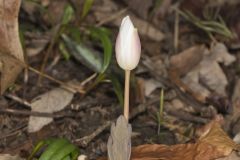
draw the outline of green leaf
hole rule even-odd
[[[104,51],[104,55],[102,68],[100,72],[100,73],[104,73],[108,67],[111,61],[112,57],[112,44],[110,39],[109,36],[110,33],[106,29],[101,27],[97,28],[96,27],[92,27],[91,29],[90,27],[90,32],[93,37],[100,40],[101,43],[103,47]]]
[[[45,145],[45,141],[40,141],[34,148],[30,155],[27,159],[28,160],[32,160],[35,154]]]
[[[57,139],[54,138],[50,138],[46,140],[43,140],[39,142],[38,143],[34,148],[30,155],[27,159],[28,160],[32,160],[35,155],[40,149],[46,145],[48,145],[52,143]]]
[[[43,153],[39,159],[40,160],[51,160],[51,157],[57,153],[59,149],[63,148],[63,147],[69,143],[69,141],[65,139],[61,138],[62,139],[58,139],[53,142],[54,143],[51,143]]]
[[[74,13],[74,10],[71,5],[70,6],[69,4],[65,7],[64,12],[62,19],[62,24],[65,25],[69,23],[73,17]]]
[[[55,154],[53,154],[50,158],[50,160],[61,160],[65,158],[67,156],[71,155],[72,152],[78,151],[78,148],[74,145],[70,143],[61,148],[56,151]]]
[[[28,159],[28,160],[32,160],[34,157],[34,156],[40,149],[45,148],[45,150],[40,157],[39,160],[77,160],[77,158],[79,154],[79,150],[76,146],[66,139],[62,138],[49,138],[49,139],[41,141],[37,144]],[[45,147],[46,146],[48,147]]]
[[[85,0],[85,3],[84,4],[82,13],[81,18],[82,19],[86,16],[91,8],[94,1],[95,0]]]
[[[68,35],[62,34],[62,37],[65,43],[67,48],[68,48],[70,52],[76,60],[77,60],[83,64],[87,67],[98,73],[100,73],[100,72],[102,68],[102,59],[99,53],[88,48],[82,44],[81,43],[79,44],[74,41],[67,36]]]

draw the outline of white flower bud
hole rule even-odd
[[[116,42],[115,49],[117,61],[120,67],[125,70],[131,70],[135,68],[139,62],[140,59],[141,49],[140,39],[138,35],[137,29],[135,28],[134,27],[131,20],[130,20],[129,16],[126,16],[122,21]]]

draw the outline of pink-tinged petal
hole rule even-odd
[[[140,39],[138,35],[137,29],[135,29],[129,17],[129,15],[122,20],[122,22],[118,36],[116,42],[115,48],[117,61],[120,67],[124,69],[125,70],[131,70],[135,68],[139,62],[141,52],[141,48]]]

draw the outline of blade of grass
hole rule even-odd
[[[158,120],[158,135],[160,135],[161,125],[163,122],[163,115],[164,101],[164,91],[165,90],[161,89],[160,98],[160,102],[158,116],[157,114]]]
[[[64,13],[62,19],[62,25],[65,25],[69,23],[72,19],[74,14],[74,10],[72,6],[70,4],[66,5],[66,6],[64,10]]]
[[[91,8],[93,4],[94,0],[85,0],[82,13],[81,18],[82,19],[87,15]]]

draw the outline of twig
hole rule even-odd
[[[29,116],[44,117],[58,118],[65,117],[81,117],[81,116],[77,114],[73,114],[59,113],[55,113],[39,112],[27,110],[21,110],[11,109],[5,108],[1,108],[0,111],[0,113],[4,113],[9,114],[18,115]]]
[[[82,94],[86,92],[82,89],[78,87],[80,86],[76,86],[69,84],[67,84],[50,76],[35,69],[29,66],[26,66],[28,69],[42,76],[43,77],[44,77],[54,82],[59,84],[65,89],[66,89],[71,92],[75,93],[76,91]]]
[[[89,77],[85,79],[85,80],[81,82],[81,86],[83,86],[93,79],[97,76],[97,73],[92,74],[90,77]]]
[[[165,109],[167,113],[173,116],[175,116],[182,120],[187,121],[193,122],[196,123],[206,124],[206,123],[210,121],[208,119],[197,116],[192,115],[189,113],[184,111],[178,110],[174,110],[170,109],[170,110],[166,107]]]
[[[125,8],[121,10],[116,13],[115,13],[111,16],[108,17],[104,19],[95,25],[98,27],[102,26],[102,25],[111,21],[117,18],[127,11],[128,9],[129,8]]]
[[[175,17],[174,32],[174,48],[176,54],[178,51],[179,37],[179,14],[176,10],[175,12]]]
[[[112,122],[108,121],[107,122],[97,128],[94,132],[87,136],[83,137],[79,139],[75,139],[77,140],[73,141],[79,144],[83,147],[85,147],[97,136],[101,133],[107,128],[110,127],[111,123]]]
[[[21,104],[23,104],[23,105],[28,107],[31,108],[31,105],[28,101],[21,98],[15,95],[11,94],[5,94],[6,97],[11,99]]]
[[[80,92],[78,93],[84,94],[85,92],[81,87],[83,86],[77,86],[70,84],[66,84],[66,83],[56,79],[53,77],[44,73],[43,73],[32,67],[23,62],[19,61],[16,62],[20,63],[18,64],[28,69],[37,74],[41,75],[41,76],[46,78],[54,82],[59,84],[60,86],[61,84],[61,87],[71,92],[75,93],[76,92]]]

